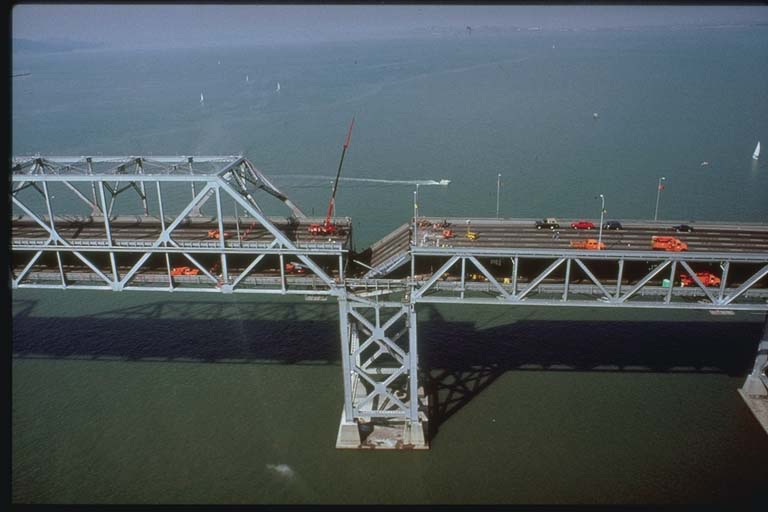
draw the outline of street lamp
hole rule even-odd
[[[600,223],[599,227],[598,248],[596,249],[600,250],[600,246],[602,237],[603,223],[603,218],[605,211],[605,199],[603,194],[599,194],[601,201]]]
[[[417,190],[413,190],[413,208],[414,212],[413,225],[413,239],[412,244],[417,246],[418,242],[418,224],[417,220],[418,212],[418,204],[417,202],[418,198],[418,194]]]
[[[496,217],[498,220],[499,216],[500,194],[500,188],[501,174],[499,173],[497,177],[497,182],[496,213]]]
[[[657,221],[660,196],[660,193],[664,188],[663,182],[667,179],[665,177],[661,177],[658,182],[657,196],[656,200],[656,204],[654,216],[654,221]]]

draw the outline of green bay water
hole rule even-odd
[[[719,317],[701,313],[545,308],[420,307],[420,360],[436,398],[436,433],[429,453],[341,452],[334,448],[342,397],[336,305],[277,298],[183,294],[16,290],[13,295],[13,500],[26,503],[178,503],[725,502],[758,499],[764,489],[766,436],[736,392],[753,361],[764,316],[748,313]],[[450,187],[419,187],[421,215],[495,216],[496,175],[502,173],[501,215],[511,217],[596,217],[602,192],[611,218],[649,218],[653,215],[658,177],[667,176],[660,218],[765,222],[768,211],[766,171],[750,158],[756,142],[768,134],[768,31],[764,27],[678,31],[530,32],[491,37],[417,39],[229,49],[106,51],[13,55],[13,70],[33,73],[13,81],[13,154],[76,155],[244,154],[307,212],[324,213],[348,120],[357,119],[344,170],[345,176],[396,180],[451,179]],[[357,248],[365,247],[409,219],[414,187],[343,181],[340,187],[336,213],[353,217]]]

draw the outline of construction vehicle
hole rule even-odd
[[[215,230],[209,230],[208,233],[208,238],[210,239],[214,239],[219,240],[221,237],[220,231],[217,229],[213,229]],[[231,237],[231,233],[225,232],[224,233],[222,238],[227,239]]]
[[[450,239],[455,237],[453,230],[449,229],[443,229],[442,234],[442,238],[446,239]]]
[[[295,274],[306,274],[306,268],[302,264],[295,262],[289,262],[284,265],[284,269],[286,273]]]
[[[476,240],[479,236],[480,235],[476,232],[467,230],[466,237],[467,238],[470,240]]]
[[[575,249],[598,250],[605,250],[605,242],[599,242],[595,239],[588,239],[586,240],[572,240],[570,243],[570,247]]]
[[[447,222],[445,218],[442,223],[435,223],[432,225],[433,229],[438,230],[444,230],[450,227],[451,223]]]
[[[704,286],[717,286],[721,283],[721,279],[715,275],[710,272],[703,271],[705,272],[696,272],[696,276],[697,276]],[[685,273],[681,273],[680,278],[680,283],[682,287],[694,285],[694,280],[689,274]]]
[[[688,245],[684,242],[674,237],[668,236],[652,236],[651,241],[651,248],[654,250],[662,250],[676,252],[686,251],[688,249]]]
[[[314,236],[323,235],[333,235],[337,233],[338,228],[335,224],[331,223],[331,218],[334,208],[336,194],[344,157],[347,149],[349,145],[355,118],[353,116],[343,148],[329,204],[326,217],[322,224],[311,224],[308,229],[310,235]]]
[[[192,268],[187,266],[180,267],[173,267],[171,270],[171,276],[185,276],[198,275],[200,271],[196,268]]]

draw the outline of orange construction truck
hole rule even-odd
[[[717,286],[721,283],[721,279],[715,275],[710,272],[696,272],[696,276],[697,276],[704,286]],[[682,287],[691,286],[694,282],[690,275],[681,273],[680,278],[680,282]]]
[[[668,236],[652,236],[651,241],[651,247],[655,250],[662,250],[676,252],[686,251],[688,247],[686,243],[674,237]]]
[[[599,242],[595,239],[588,239],[586,240],[572,240],[570,243],[571,248],[579,249],[596,250],[605,250],[605,242]]]

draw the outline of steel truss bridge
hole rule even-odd
[[[689,251],[676,253],[650,250],[650,233],[664,229],[660,223],[626,222],[623,233],[604,232],[605,250],[573,250],[568,242],[588,235],[570,231],[562,237],[535,230],[531,219],[413,219],[362,252],[352,249],[352,224],[349,218],[334,218],[340,230],[331,237],[310,237],[307,227],[323,220],[309,218],[244,156],[144,157],[30,157],[12,158],[11,287],[129,291],[280,294],[322,299],[333,296],[338,303],[344,399],[337,442],[338,448],[428,448],[429,403],[419,381],[417,305],[425,303],[679,309],[768,311],[768,225],[699,224],[689,236]],[[768,399],[768,322],[752,370],[741,391],[745,399]],[[269,200],[289,210],[287,217],[271,217],[264,213]],[[437,224],[451,220],[456,236],[444,238]],[[480,234],[478,240],[469,240],[463,233],[464,223]],[[704,283],[702,271],[718,276],[719,284]],[[687,276],[690,286],[677,286],[681,276]],[[189,269],[181,275],[175,270],[183,266]]]

